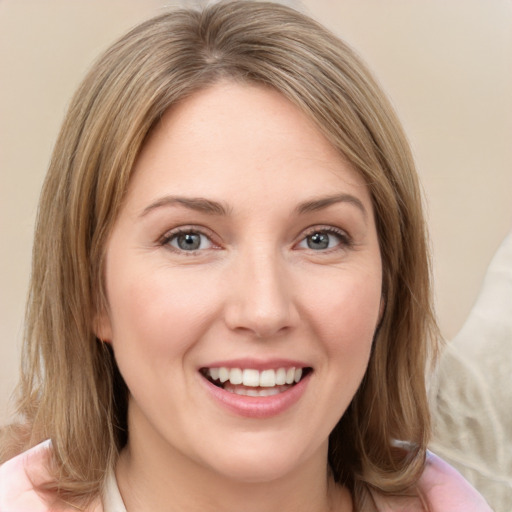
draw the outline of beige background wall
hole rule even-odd
[[[475,299],[488,262],[502,239],[512,227],[512,0],[492,0],[305,0],[304,9],[350,42],[366,60],[390,95],[408,132],[417,160],[427,199],[435,262],[436,294],[441,326],[446,337],[451,338],[461,326]],[[54,139],[71,94],[94,57],[114,39],[138,21],[160,12],[171,3],[157,0],[0,0],[0,414],[0,424],[6,421],[8,398],[16,379],[23,322],[22,318],[29,273],[32,231],[38,195]]]

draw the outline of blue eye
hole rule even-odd
[[[188,252],[212,248],[213,244],[207,236],[197,231],[189,231],[185,232],[179,232],[168,237],[166,243],[178,250]]]
[[[334,248],[341,245],[347,245],[347,236],[334,230],[316,230],[307,235],[299,244],[299,247],[316,251],[322,251]]]

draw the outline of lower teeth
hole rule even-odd
[[[277,386],[270,388],[254,388],[242,386],[234,386],[224,385],[223,389],[229,392],[240,395],[247,396],[260,397],[264,397],[276,395],[285,391],[293,386],[287,385]]]

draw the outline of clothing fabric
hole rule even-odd
[[[103,494],[103,504],[104,512],[127,512],[119,490],[117,484],[115,476],[113,472],[110,472],[107,478],[105,490]]]
[[[512,512],[512,231],[504,240],[491,262],[486,274],[477,300],[460,332],[449,344],[440,362],[438,373],[431,386],[434,433],[431,448],[451,464],[481,492],[496,512]]]
[[[33,487],[47,478],[45,464],[50,454],[51,443],[46,441],[6,462],[0,466],[0,512],[51,512],[52,506]],[[432,512],[492,512],[482,496],[451,466],[433,454],[429,453],[424,473],[419,484],[429,502]],[[105,488],[102,497],[93,502],[86,512],[127,512],[117,485],[114,473],[110,473],[107,478]],[[412,512],[410,508],[404,508],[399,504],[382,499],[378,500],[379,512]],[[69,508],[59,508],[59,512],[77,512],[76,508],[70,505]]]

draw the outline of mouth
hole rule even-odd
[[[214,385],[222,389],[231,393],[244,396],[261,397],[272,396],[282,393],[295,386],[303,379],[312,372],[312,367],[281,367],[274,369],[259,370],[251,368],[233,368],[223,367],[200,368],[201,375]]]

